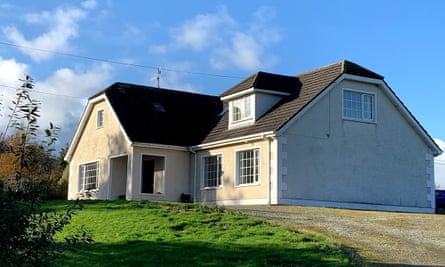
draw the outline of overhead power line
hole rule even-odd
[[[48,95],[60,97],[72,98],[79,99],[83,99],[83,97],[74,96],[61,94],[50,93],[36,90],[34,90],[31,92]],[[3,88],[17,89],[18,87],[19,86],[14,87],[14,86],[0,84],[0,87]]]
[[[50,50],[33,47],[24,46],[11,43],[3,41],[0,41],[0,45],[4,45],[19,48],[37,51],[41,52],[70,57],[93,61],[102,62],[119,65],[148,69],[153,69],[157,70],[160,66],[153,66],[131,63],[118,61],[106,59],[80,55]],[[164,68],[163,66],[162,70],[165,71],[190,74],[195,75],[207,76],[220,78],[243,79],[244,77],[237,76],[231,75],[225,75],[217,74],[202,72],[196,72],[190,71],[180,70],[169,68]]]

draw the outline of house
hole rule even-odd
[[[437,190],[445,190],[445,153],[441,155],[436,157],[434,161],[434,168],[435,182],[435,186]],[[445,149],[445,144],[442,140],[436,139],[435,140],[441,150]]]
[[[434,158],[442,151],[387,84],[382,76],[350,61],[342,61],[294,76],[258,72],[223,93],[219,97],[122,83],[116,83],[93,96],[89,100],[66,156],[70,166],[68,199],[82,198],[179,201],[182,194],[190,195],[194,201],[207,204],[230,205],[261,204],[305,205],[417,212],[434,212]]]

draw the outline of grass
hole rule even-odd
[[[350,266],[348,254],[324,238],[311,234],[305,234],[268,223],[261,219],[227,211],[219,207],[211,207],[191,204],[165,203],[145,201],[85,201],[83,210],[73,217],[72,221],[58,237],[59,240],[83,226],[94,237],[95,243],[78,246],[66,252],[62,258],[54,262],[54,266],[79,266],[83,265],[96,266],[290,266]],[[46,204],[45,208],[60,209],[67,205],[68,201],[54,201]]]

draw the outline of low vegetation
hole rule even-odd
[[[87,243],[92,241],[85,231],[80,231],[64,238],[62,242],[55,243],[54,237],[56,233],[61,232],[65,225],[69,224],[72,216],[72,208],[76,206],[76,202],[71,203],[62,211],[57,213],[42,211],[39,206],[46,200],[56,198],[66,194],[66,184],[60,183],[64,165],[62,158],[56,159],[53,154],[59,128],[50,123],[49,127],[42,132],[39,130],[40,102],[34,99],[31,92],[34,86],[32,78],[26,74],[25,79],[19,79],[24,83],[17,89],[16,97],[9,108],[8,121],[4,132],[0,132],[0,265],[5,267],[48,266],[59,256],[63,253],[64,249],[71,248],[73,244]],[[11,136],[9,130],[14,130]],[[0,98],[0,107],[2,102]]]
[[[261,219],[227,211],[219,207],[211,207],[191,204],[163,203],[144,201],[85,201],[83,210],[73,217],[71,222],[57,238],[62,241],[65,237],[77,232],[83,225],[85,231],[93,237],[95,243],[74,245],[71,250],[65,251],[64,256],[55,262],[53,266],[79,266],[83,265],[96,266],[260,266],[350,266],[348,255],[326,239],[312,234],[304,234],[268,223]],[[63,210],[68,203],[64,201],[52,201],[44,207]]]

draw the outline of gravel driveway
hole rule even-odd
[[[364,211],[323,208],[288,206],[239,206],[235,207],[226,207],[227,210],[238,211],[248,214],[267,218],[280,224],[290,227],[294,227],[302,231],[309,231],[323,234],[338,243],[351,248],[357,252],[366,266],[403,266],[407,265],[436,266],[445,266],[445,215],[439,215],[404,213]]]

